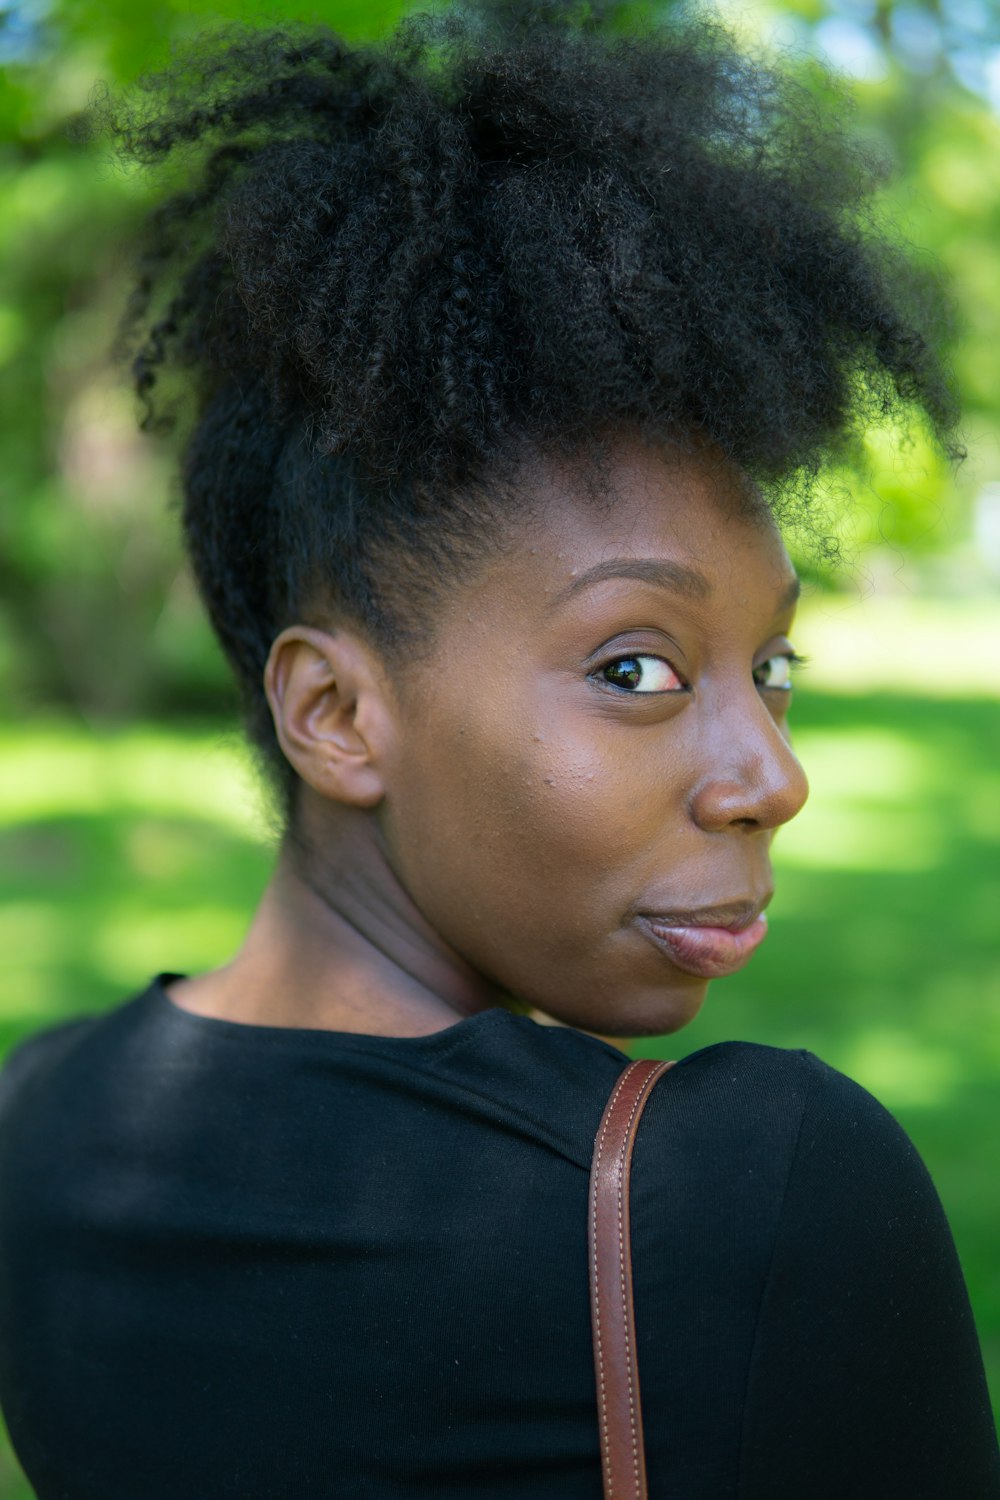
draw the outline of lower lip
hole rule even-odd
[[[640,917],[640,924],[651,939],[671,960],[675,966],[690,974],[708,978],[717,978],[736,972],[746,963],[768,934],[767,917],[762,913],[745,931],[735,932],[719,927],[667,926],[647,917]]]

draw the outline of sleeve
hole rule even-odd
[[[866,1090],[807,1051],[800,1053],[810,1070],[810,1086],[780,1215],[753,1342],[741,1439],[739,1496],[747,1500],[1000,1500],[1000,1458],[980,1346],[960,1262],[942,1204],[920,1154],[895,1118]]]

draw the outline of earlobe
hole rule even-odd
[[[264,675],[264,685],[281,749],[301,778],[327,799],[359,807],[375,807],[384,797],[383,755],[389,722],[383,678],[368,647],[348,632],[328,632],[297,624],[282,631],[272,644]]]

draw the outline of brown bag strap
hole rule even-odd
[[[590,1182],[589,1243],[591,1315],[604,1491],[605,1500],[646,1500],[647,1489],[632,1290],[629,1197],[631,1155],[639,1120],[653,1086],[675,1063],[641,1058],[625,1066],[607,1103],[595,1139]]]

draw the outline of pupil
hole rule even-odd
[[[632,688],[637,688],[641,680],[641,669],[636,659],[623,659],[608,666],[605,670],[605,674],[615,685]]]

